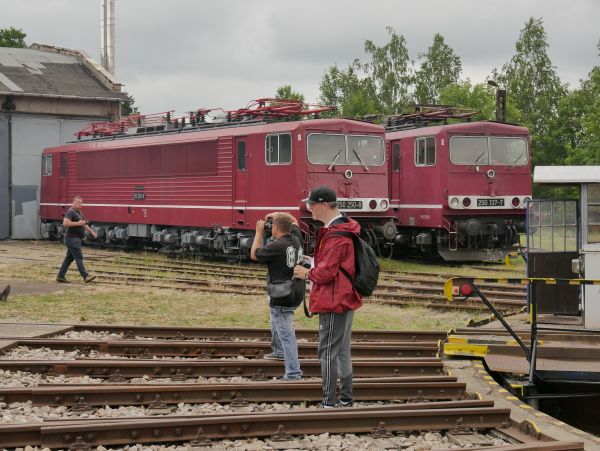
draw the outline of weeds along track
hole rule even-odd
[[[354,407],[320,410],[321,390],[319,362],[311,357],[316,353],[316,331],[299,329],[298,336],[305,380],[298,382],[272,380],[284,374],[283,362],[263,359],[262,355],[269,350],[270,331],[263,329],[236,329],[82,325],[72,327],[60,335],[46,338],[20,339],[0,350],[0,448],[33,446],[60,449],[86,450],[101,446],[180,444],[195,447],[233,447],[251,443],[258,447],[326,449],[329,443],[349,449],[369,449],[417,447],[426,443],[440,447],[476,445],[507,450],[581,450],[582,444],[540,440],[523,432],[510,418],[510,409],[495,407],[493,401],[480,399],[467,393],[465,384],[445,372],[442,361],[436,355],[439,341],[445,334],[433,331],[356,331],[353,337]],[[369,358],[360,357],[368,351]]]

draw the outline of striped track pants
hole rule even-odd
[[[352,326],[354,311],[348,311],[340,313],[319,313],[319,358],[321,367],[323,395],[323,404],[333,406],[337,403],[336,395],[337,379],[340,378],[340,399],[344,401],[352,401],[352,375],[351,340]]]

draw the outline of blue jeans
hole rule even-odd
[[[76,262],[80,275],[85,279],[88,275],[83,262],[82,245],[82,240],[77,237],[72,237],[66,236],[64,241],[67,248],[67,252],[64,260],[58,274],[58,277],[65,277],[67,271],[71,263],[74,261]]]
[[[301,372],[298,356],[298,351],[293,320],[294,308],[277,306],[270,306],[270,321],[272,336],[271,342],[272,352],[275,356],[284,358],[285,370],[284,380],[298,380],[302,378],[302,370]]]

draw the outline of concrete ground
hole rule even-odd
[[[460,359],[447,359],[443,361],[447,370],[460,381],[467,384],[467,392],[477,393],[484,399],[492,399],[497,407],[511,408],[511,419],[519,423],[528,420],[533,426],[533,432],[537,431],[556,440],[568,442],[583,442],[586,450],[591,451],[600,451],[600,438],[573,427],[546,414],[538,411],[520,401],[517,397],[511,395],[508,391],[497,384],[484,368],[482,363],[476,360]]]

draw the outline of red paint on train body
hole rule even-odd
[[[105,225],[106,231],[127,227],[127,232],[120,232],[120,240],[132,237],[149,238],[159,231],[175,228],[175,240],[183,240],[183,234],[198,229],[230,229],[250,237],[257,220],[274,211],[288,211],[304,222],[305,231],[312,229],[310,213],[301,201],[313,186],[327,185],[336,191],[348,214],[362,222],[366,227],[389,220],[388,205],[388,180],[383,127],[347,119],[313,119],[300,121],[245,124],[225,124],[184,129],[179,131],[82,141],[44,150],[40,213],[43,223],[55,224],[42,235],[61,235],[59,223],[75,194],[84,197],[84,210],[91,223]],[[116,239],[114,233],[108,238]]]
[[[525,202],[532,196],[531,162],[529,150],[530,136],[526,128],[508,124],[492,122],[468,122],[455,124],[415,128],[385,133],[390,155],[390,204],[400,232],[396,239],[397,244],[418,249],[423,253],[440,253],[445,260],[498,260],[518,242],[518,228],[522,232],[525,216]]]

